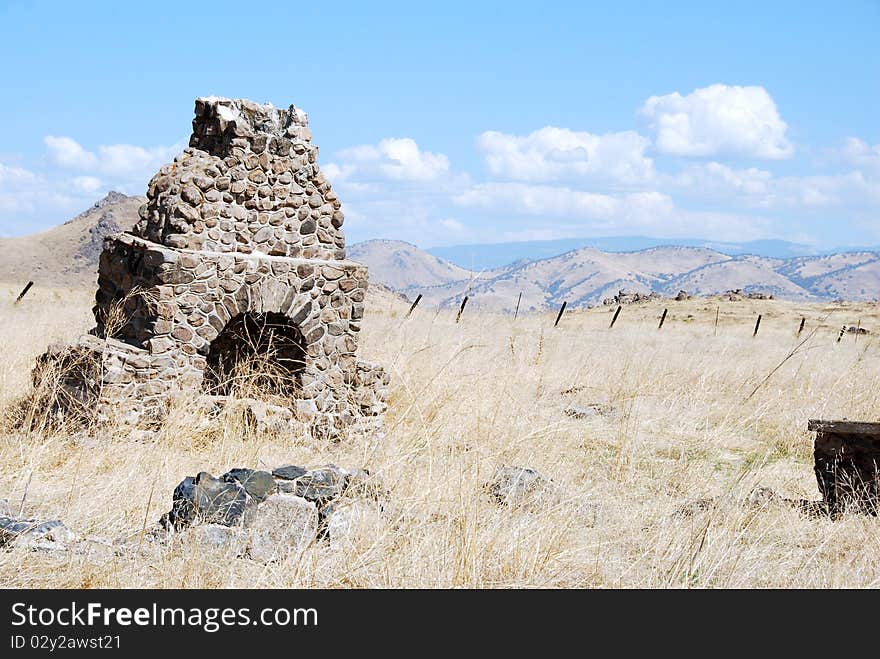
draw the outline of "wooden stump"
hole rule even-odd
[[[880,504],[880,423],[810,420],[807,429],[816,432],[814,451],[814,467],[820,491],[830,514],[836,516],[847,510],[877,515]]]

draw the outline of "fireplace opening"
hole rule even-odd
[[[210,345],[204,379],[206,392],[215,395],[239,395],[245,397],[252,397],[263,394],[293,397],[300,387],[300,377],[305,364],[305,348],[302,334],[286,315],[279,313],[243,313],[233,317]]]

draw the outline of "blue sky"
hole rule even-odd
[[[0,2],[0,235],[30,234],[70,218],[111,189],[142,194],[151,175],[186,144],[194,98],[213,94],[301,107],[307,110],[324,169],[343,201],[349,241],[378,237],[404,239],[423,247],[470,242],[631,234],[733,240],[777,238],[821,245],[880,245],[880,1],[733,3],[678,2],[544,3],[491,2],[298,4],[222,2]]]

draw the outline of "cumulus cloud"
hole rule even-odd
[[[489,182],[475,185],[454,197],[454,202],[460,206],[473,207],[505,213],[534,215],[571,216],[593,218],[608,218],[619,212],[620,202],[613,196],[582,191],[560,186],[534,185],[519,183]]]
[[[526,215],[541,219],[530,231],[545,234],[549,223],[554,235],[569,236],[628,234],[644,232],[655,237],[688,237],[709,235],[726,240],[746,240],[768,235],[772,224],[764,217],[746,214],[692,211],[677,207],[671,196],[658,191],[649,190],[625,194],[601,194],[582,191],[562,186],[532,185],[520,183],[486,183],[475,185],[457,196],[454,201],[461,206],[474,207],[500,215]],[[521,228],[517,235],[524,235]]]
[[[398,181],[412,181],[421,182],[438,180],[448,174],[450,167],[448,157],[441,153],[435,153],[421,150],[416,142],[410,138],[385,138],[375,145],[360,145],[340,151],[336,156],[339,162],[330,163],[323,167],[331,181],[335,179],[380,179]]]
[[[737,196],[756,197],[769,194],[773,183],[773,172],[757,168],[735,169],[715,161],[707,163],[688,167],[678,174],[667,179],[675,187],[706,197],[722,197]]]
[[[702,200],[722,201],[726,206],[739,205],[752,208],[800,210],[804,212],[822,208],[827,209],[868,208],[880,203],[880,182],[858,170],[844,173],[800,176],[776,176],[772,172],[758,168],[736,169],[717,162],[690,166],[678,174],[665,178],[667,187],[680,195]]]
[[[83,148],[79,143],[70,137],[49,135],[44,138],[44,142],[48,149],[50,160],[55,164],[62,167],[85,170],[95,168],[98,162],[97,157],[92,153]]]
[[[849,137],[844,140],[844,143],[840,151],[844,161],[853,166],[862,168],[866,170],[880,175],[880,144],[872,145],[856,137]]]
[[[656,146],[661,153],[682,156],[711,156],[726,155],[743,156],[769,160],[782,159],[791,156],[794,150],[786,135],[788,125],[781,119],[774,100],[762,86],[734,86],[716,84],[682,95],[677,92],[661,96],[651,96],[639,111],[656,133]]]
[[[98,191],[102,186],[102,182],[99,178],[91,176],[77,176],[72,179],[71,182],[76,189],[80,191],[89,193]]]
[[[147,148],[126,144],[102,145],[93,150],[88,150],[72,137],[48,135],[43,141],[47,157],[43,160],[39,169],[27,169],[0,162],[0,232],[14,235],[40,230],[68,219],[90,205],[109,190],[116,190],[128,194],[143,194],[150,178],[162,165],[172,160],[183,148],[182,144]]]
[[[17,235],[27,233],[45,227],[47,218],[59,221],[69,218],[69,213],[75,210],[82,210],[84,203],[75,190],[71,190],[43,174],[14,165],[0,163],[0,235]]]
[[[34,191],[39,183],[39,177],[35,173],[23,168],[0,163],[0,212],[19,212],[31,209],[34,201]]]
[[[181,144],[148,148],[127,144],[102,145],[97,148],[97,153],[89,151],[72,138],[65,136],[50,136],[44,138],[50,161],[62,168],[111,174],[115,176],[139,175],[148,177],[162,165],[170,161],[182,148]]]
[[[522,136],[513,135],[495,131],[486,131],[479,136],[477,143],[492,174],[520,181],[545,182],[568,178],[599,178],[630,184],[643,182],[653,177],[653,161],[644,154],[650,143],[648,139],[633,131],[629,131],[600,135],[557,127],[548,126]]]

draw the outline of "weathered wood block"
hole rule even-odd
[[[830,515],[835,516],[847,510],[877,515],[880,504],[880,423],[840,421],[809,420],[808,430],[817,432],[814,447],[814,468],[819,488]]]

